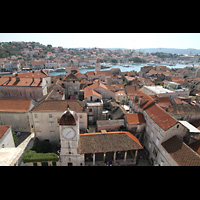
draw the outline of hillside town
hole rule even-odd
[[[191,65],[200,63],[200,55],[192,55],[192,51],[189,55],[165,53],[160,52],[158,53],[150,53],[140,52],[133,49],[115,49],[91,48],[74,48],[52,47],[52,45],[43,45],[38,42],[0,42],[0,72],[15,72],[32,70],[49,69],[55,70],[58,68],[65,68],[70,60],[72,60],[74,64],[82,68],[95,67],[95,60],[99,58],[102,67],[108,64],[125,64],[146,63],[150,65],[156,64],[163,65],[169,65],[174,66],[176,62],[176,64],[189,64]]]
[[[200,166],[200,67],[191,65],[199,62],[199,56],[189,56],[169,54],[156,55],[129,50],[117,49],[113,50],[97,48],[87,49],[68,49],[60,47],[55,48],[50,45],[45,46],[35,42],[11,42],[9,43],[1,43],[0,56],[1,75],[0,80],[0,166]],[[118,67],[103,71],[102,63],[128,63],[142,62],[153,63],[143,67],[138,71],[122,72]],[[170,69],[163,63],[175,63],[191,63],[187,67]],[[63,68],[66,74],[50,76],[49,69],[58,69]],[[79,71],[81,68],[94,66],[94,71],[88,71],[84,74]],[[7,51],[2,50],[5,45],[11,49]]]

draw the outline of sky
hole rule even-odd
[[[50,44],[54,47],[62,46],[64,48],[78,48],[80,47],[91,48],[95,47],[100,48],[126,48],[130,49],[147,48],[177,48],[184,49],[191,48],[200,49],[200,33],[0,33],[0,42],[20,41],[29,42],[38,42],[45,45]]]

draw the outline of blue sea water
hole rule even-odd
[[[109,68],[103,69],[100,71],[104,71],[109,70],[113,68],[120,68],[121,72],[127,72],[135,70],[135,71],[139,72],[141,68],[141,67],[146,66],[148,65],[144,64],[137,64],[135,65],[129,65],[129,67],[125,67],[120,65],[113,65]],[[192,66],[190,65],[186,65],[176,64],[176,66],[172,66],[164,65],[167,67],[171,69],[172,68],[183,68],[187,66]],[[50,72],[50,76],[63,75],[65,75],[65,72]],[[96,69],[79,69],[79,71],[83,74],[84,74],[89,71],[93,71]]]

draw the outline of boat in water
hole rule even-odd
[[[56,69],[52,71],[54,72],[65,72],[65,68],[63,67],[59,68]]]
[[[176,66],[176,63],[170,63],[167,65],[172,66]]]
[[[11,72],[0,72],[0,76],[12,75],[11,74],[13,73]]]
[[[130,66],[126,64],[124,65],[122,66],[124,67],[130,67]]]

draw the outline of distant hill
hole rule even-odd
[[[143,52],[148,53],[152,53],[161,52],[165,53],[180,54],[195,55],[199,54],[200,56],[200,50],[190,48],[186,49],[182,49],[170,48],[144,48],[142,49],[135,49],[135,51]]]
[[[0,42],[0,58],[4,58],[9,57],[13,55],[21,55],[21,51],[25,48],[29,49],[30,51],[34,50],[35,45],[36,46],[43,49],[43,53],[50,52],[52,51],[52,46],[50,45],[43,45],[38,42],[25,42],[21,41],[23,42]]]

